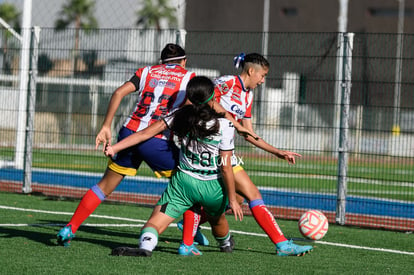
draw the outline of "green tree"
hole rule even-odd
[[[93,31],[97,31],[98,25],[96,18],[94,16],[94,12],[95,0],[70,0],[67,4],[63,6],[59,14],[59,19],[55,23],[55,29],[58,31],[62,31],[66,29],[71,25],[73,25],[75,29],[75,35],[74,56],[74,70],[76,70],[79,57],[79,34],[81,29],[87,33],[89,33]]]
[[[19,20],[20,14],[17,9],[13,4],[8,3],[0,4],[0,17],[7,23],[15,30],[19,32],[20,31]],[[13,57],[8,54],[9,42],[8,43],[9,38],[12,34],[8,31],[4,29],[3,25],[0,25],[3,30],[2,33],[2,41],[3,41],[1,50],[3,55],[3,69],[6,73],[11,71],[11,62]]]
[[[154,26],[157,30],[161,30],[161,26],[160,23],[162,19],[167,19],[169,26],[173,28],[177,26],[177,19],[175,15],[175,9],[168,5],[168,0],[144,0],[144,5],[142,9],[137,11],[137,15],[139,16],[137,23],[138,26],[142,26],[145,30]]]

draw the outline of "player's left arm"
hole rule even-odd
[[[283,150],[278,149],[264,141],[262,138],[256,139],[251,136],[247,136],[245,139],[249,142],[255,146],[276,156],[279,158],[284,159],[289,163],[291,164],[295,164],[295,157],[301,157],[301,155],[297,153],[289,151]],[[250,132],[254,134],[254,136],[257,136],[253,129],[251,119],[243,119],[242,122],[243,126]]]
[[[144,129],[132,134],[113,145],[107,145],[105,149],[104,154],[109,157],[113,157],[117,153],[122,150],[147,140],[167,129],[167,123],[162,119],[151,124],[151,125]]]

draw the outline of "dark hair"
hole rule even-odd
[[[197,142],[197,147],[199,144],[198,142],[210,136],[218,133],[219,127],[218,118],[224,117],[224,113],[218,113],[207,104],[207,103],[214,92],[214,84],[209,78],[202,76],[196,76],[189,81],[186,91],[188,99],[192,102],[192,104],[186,105],[174,112],[174,118],[170,128],[178,138],[188,137],[188,143],[184,146],[188,146],[192,142]],[[207,126],[207,122],[211,121],[211,120],[215,121]]]
[[[172,61],[177,62],[177,60],[187,59],[186,58],[186,54],[183,48],[176,44],[168,43],[161,52],[161,61],[162,63],[166,63]]]
[[[236,68],[241,67],[243,70],[247,63],[250,63],[257,64],[263,67],[268,68],[270,67],[270,64],[267,59],[260,54],[256,53],[250,53],[246,55],[243,53],[240,54],[234,58],[234,64]]]
[[[212,81],[208,78],[203,76],[196,76],[190,80],[186,88],[186,93],[187,97],[193,104],[198,105],[209,102],[208,101],[208,100],[214,92],[214,85]]]

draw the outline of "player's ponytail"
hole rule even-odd
[[[240,53],[238,56],[234,57],[234,66],[236,69],[241,68],[246,71],[250,65],[254,64],[259,65],[264,68],[269,68],[270,64],[265,57],[264,58],[261,54],[255,53],[250,53],[246,55],[244,53]]]
[[[187,93],[187,97],[192,104],[186,105],[174,112],[174,118],[170,128],[174,133],[177,136],[181,138],[188,137],[189,143],[185,145],[187,146],[192,142],[196,142],[218,133],[219,129],[219,124],[217,118],[224,117],[224,114],[218,113],[207,104],[214,96],[214,84],[209,78],[202,76],[196,76],[189,81],[186,91]]]
[[[234,58],[234,67],[237,69],[241,67],[242,69],[244,66],[245,54],[243,53],[241,53],[235,57]]]

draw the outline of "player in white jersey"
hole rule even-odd
[[[115,90],[111,98],[103,125],[96,138],[96,149],[101,142],[105,146],[111,143],[111,124],[122,99],[133,92],[137,93],[137,105],[134,111],[119,131],[118,141],[148,126],[181,105],[185,99],[185,89],[188,82],[195,74],[185,69],[187,59],[184,49],[175,44],[167,44],[161,52],[161,64],[138,69],[131,79]],[[150,139],[143,144],[122,151],[109,161],[107,169],[99,182],[85,193],[69,223],[57,233],[58,244],[68,247],[75,236],[75,233],[83,222],[115,189],[121,182],[125,175],[135,175],[142,162],[145,161],[152,169],[156,175],[170,177],[177,164],[178,149],[171,140],[169,132],[164,132],[159,135]]]
[[[231,162],[231,158],[234,147],[234,126],[230,121],[224,118],[224,113],[218,113],[213,109],[214,101],[214,86],[211,80],[205,77],[194,77],[187,85],[187,94],[190,104],[184,106],[165,119],[156,123],[142,131],[134,134],[112,146],[107,146],[105,152],[106,156],[113,156],[121,150],[142,142],[168,127],[181,141],[179,164],[178,168],[167,188],[162,195],[150,218],[141,230],[139,249],[124,247],[117,248],[112,251],[112,255],[125,256],[151,256],[158,242],[158,237],[168,226],[173,221],[194,205],[201,205],[208,215],[213,234],[222,246],[230,246],[230,237],[228,225],[224,215],[227,205],[233,210],[236,219],[243,219],[243,212],[236,198],[234,179]],[[201,255],[201,253],[194,245],[188,246],[181,244],[179,250],[180,255]]]
[[[264,82],[270,66],[269,62],[261,55],[256,53],[251,53],[246,55],[243,53],[234,58],[236,68],[242,67],[241,75],[229,75],[220,77],[215,80],[215,91],[216,101],[220,103],[226,111],[233,115],[235,119],[241,122],[244,127],[255,135],[252,125],[251,118],[252,111],[253,91],[256,87]],[[275,244],[277,256],[300,256],[312,251],[312,246],[300,246],[286,239],[279,227],[274,217],[265,205],[260,192],[240,164],[236,164],[233,169],[236,181],[236,192],[243,197],[239,202],[243,202],[244,198],[248,201],[250,209],[256,221],[267,234],[271,240]],[[299,157],[302,155],[292,152],[278,149],[267,143],[262,139],[255,139],[247,135],[246,140],[256,146],[278,157],[287,161],[291,164],[295,164],[295,157]],[[203,223],[207,220],[205,214],[200,218],[196,212],[193,216],[190,209],[184,216],[183,238],[187,243],[195,235],[192,229],[197,228],[197,222]],[[205,238],[201,232],[197,229],[196,242],[203,242]],[[183,222],[178,222],[179,226]]]

